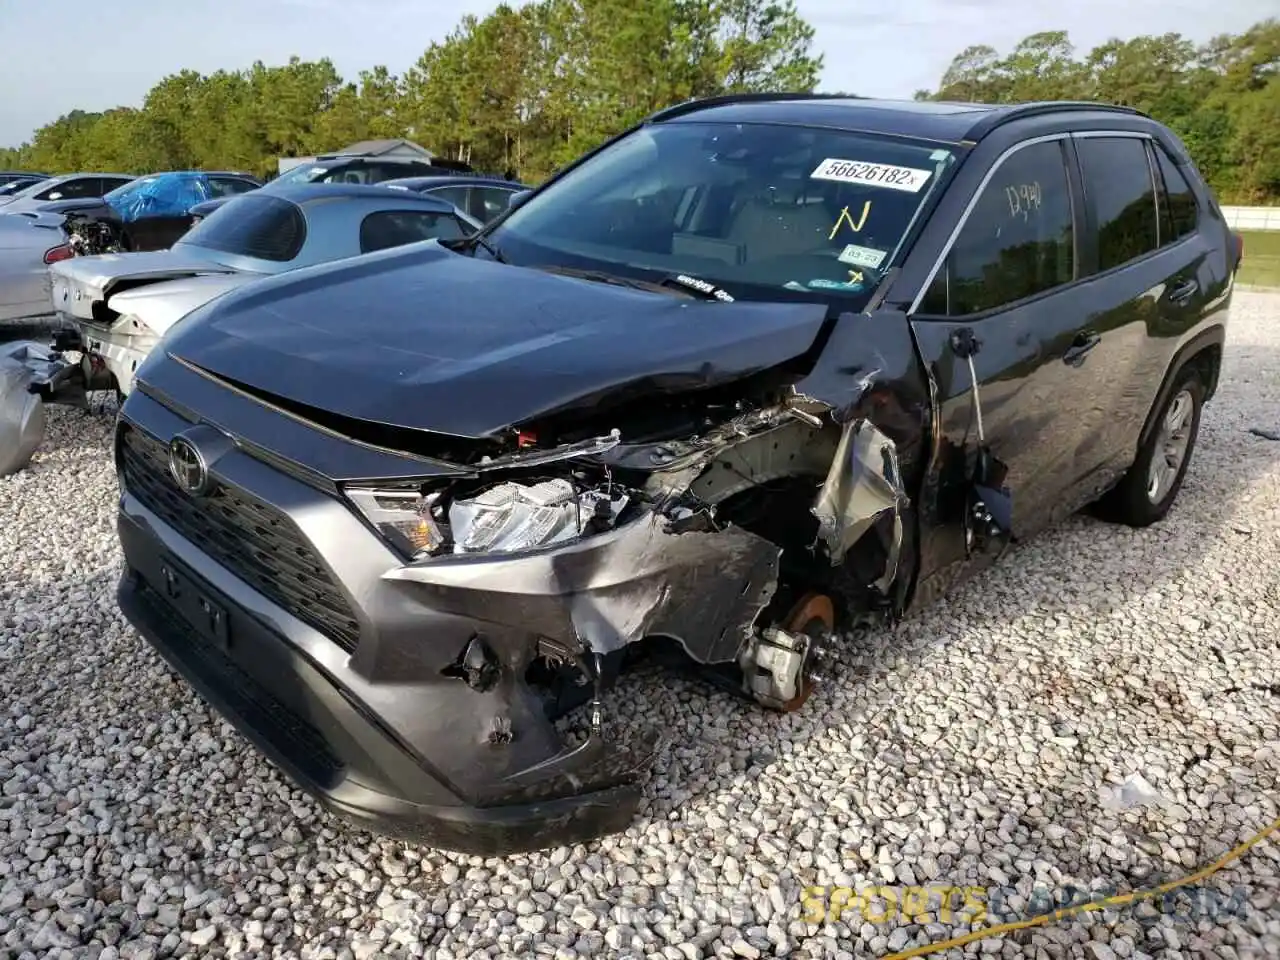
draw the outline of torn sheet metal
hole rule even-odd
[[[903,536],[902,510],[910,504],[901,479],[896,447],[893,442],[870,421],[859,419],[846,424],[828,474],[812,510],[819,523],[819,537],[824,542],[831,565],[838,566],[858,540],[885,514],[891,512],[893,517],[893,530],[885,572],[873,586],[884,593],[896,577]]]
[[[604,461],[613,468],[653,471],[645,492],[656,497],[681,493],[689,488],[710,462],[735,445],[799,422],[818,430],[822,421],[812,413],[787,405],[752,410],[715,427],[703,435],[673,441],[617,446]]]
[[[0,476],[7,476],[24,468],[29,462],[45,436],[46,416],[42,400],[30,390],[31,383],[39,377],[48,378],[61,366],[61,361],[47,348],[33,341],[24,341],[0,345]]]
[[[502,623],[513,629],[547,637],[572,648],[582,645],[595,653],[608,654],[647,636],[664,635],[679,641],[694,660],[704,663],[726,663],[735,660],[759,613],[771,600],[777,584],[780,547],[737,526],[714,531],[675,532],[663,516],[649,512],[608,532],[551,549],[507,558],[443,555],[394,568],[383,575],[385,579],[421,584],[431,589],[431,606],[440,612]]]

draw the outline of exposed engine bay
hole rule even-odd
[[[65,228],[68,234],[68,243],[75,256],[91,256],[104,254],[125,252],[129,249],[121,224],[87,214],[72,212],[66,215]]]
[[[772,709],[793,710],[808,699],[840,616],[893,615],[907,499],[893,442],[866,418],[838,425],[828,405],[785,390],[769,405],[732,404],[729,416],[699,434],[671,437],[669,428],[638,442],[624,443],[621,430],[542,447],[534,429],[514,429],[504,452],[473,455],[468,474],[406,489],[347,487],[347,496],[370,523],[403,553],[407,563],[385,576],[444,588],[466,582],[468,596],[554,593],[569,599],[565,621],[530,623],[540,637],[536,668],[529,672],[558,700],[549,710],[558,714],[589,697],[607,668],[638,652],[627,648],[644,640],[664,640],[718,681]],[[496,571],[489,585],[484,566],[456,567],[458,557],[537,556],[541,551],[548,559],[525,583],[522,566]],[[459,607],[453,613],[478,617],[484,611]],[[687,409],[672,414],[682,430]],[[702,405],[703,423],[717,409]]]

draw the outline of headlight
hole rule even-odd
[[[579,492],[569,480],[553,479],[530,485],[507,482],[491,488],[472,498],[456,500],[449,508],[449,522],[457,553],[512,552],[550,545],[579,537],[596,514],[596,505],[601,501],[591,492]]]
[[[420,490],[403,488],[372,489],[368,488],[348,488],[345,492],[350,500],[364,516],[386,539],[403,552],[413,557],[432,552],[445,542],[445,538],[432,514],[432,509],[439,496],[438,492],[424,495]]]
[[[473,496],[453,499],[444,507],[441,491],[424,495],[416,489],[346,489],[349,499],[386,539],[414,559],[441,552],[447,545],[453,553],[510,553],[545,547],[611,529],[630,499],[626,493],[614,487],[584,488],[567,479],[552,479],[532,484],[512,482],[498,483]]]

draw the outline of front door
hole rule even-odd
[[[1081,193],[1065,138],[1031,142],[1006,155],[986,181],[912,317],[913,334],[936,388],[938,452],[924,486],[935,494],[922,500],[922,556],[940,582],[922,586],[929,596],[983,561],[981,552],[969,559],[963,530],[954,513],[963,509],[963,475],[979,445],[979,425],[989,449],[1008,469],[1006,484],[1012,494],[1012,532],[1015,537],[1026,537],[1058,517],[1063,496],[1075,482],[1076,450],[1083,441],[1098,339],[1090,329],[1074,282],[1081,274],[1079,234],[1082,221]],[[971,358],[978,385],[978,404],[974,404],[969,363],[953,347],[956,336],[977,338],[977,350]]]

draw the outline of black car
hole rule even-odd
[[[443,199],[482,223],[487,223],[506,211],[513,197],[531,190],[527,185],[503,178],[477,175],[437,175],[405,178],[385,181],[381,185],[393,189],[402,189]]]
[[[1007,546],[1084,507],[1137,527],[1165,517],[1186,475],[1204,403],[1215,394],[1240,246],[1179,140],[1134,110],[1072,103],[989,106],[749,94],[689,103],[659,113],[572,164],[470,239],[406,247],[256,283],[191,313],[143,366],[118,422],[119,528],[126,568],[117,595],[127,616],[172,665],[299,783],[349,818],[444,847],[489,853],[567,844],[628,826],[656,731],[613,729],[600,692],[638,656],[672,656],[774,711],[803,705],[842,622],[905,616],[992,562]],[[567,746],[552,721],[589,702],[584,740]]]
[[[75,246],[85,253],[154,251],[167,249],[187,231],[195,221],[192,209],[211,196],[226,199],[260,188],[262,182],[252,175],[241,171],[217,171],[187,170],[147,174],[127,181],[98,198],[53,201],[44,205],[42,210],[64,214]]]

